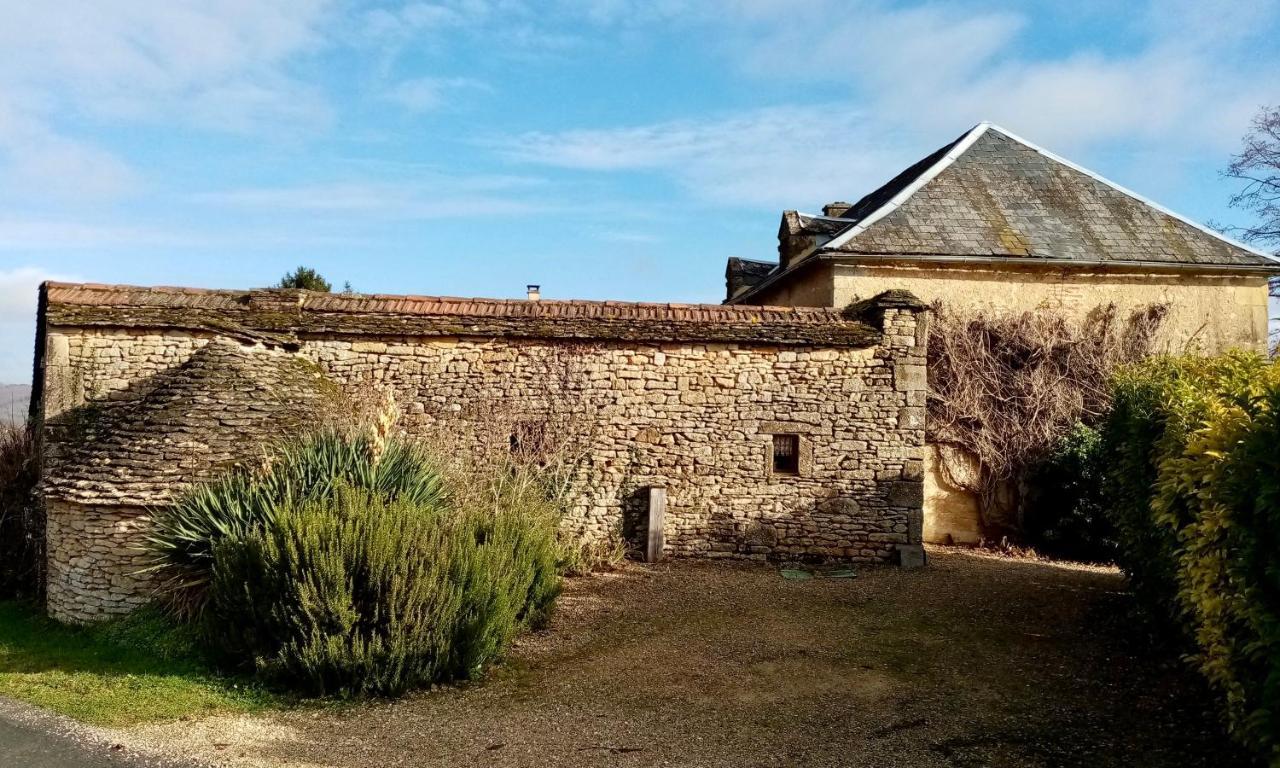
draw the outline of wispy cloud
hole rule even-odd
[[[104,224],[68,219],[0,216],[0,251],[23,253],[54,250],[103,249],[126,247],[143,248],[174,246],[188,247],[201,244],[205,238],[194,233],[156,227]]]
[[[40,284],[47,280],[67,280],[71,278],[53,273],[35,266],[25,266],[17,268],[0,271],[0,322],[29,322],[35,317],[37,302],[37,290]]]
[[[384,97],[412,112],[419,113],[431,111],[446,105],[450,95],[460,91],[475,91],[492,92],[491,86],[477,79],[465,77],[418,77],[405,79],[395,83],[386,90]]]
[[[9,269],[0,269],[0,338],[7,342],[0,345],[0,383],[27,383],[31,381],[38,290],[38,286],[45,280],[75,280],[73,276],[58,274],[33,265]]]
[[[300,213],[326,212],[345,215],[351,221],[374,219],[433,219],[457,217],[521,215],[555,210],[559,205],[544,196],[530,195],[530,189],[541,186],[541,180],[527,177],[495,176],[456,177],[436,176],[410,183],[351,181],[272,187],[255,187],[200,193],[191,197],[193,202],[228,206],[260,212],[282,211]]]
[[[1021,15],[946,2],[904,6],[840,0],[724,0],[713,7],[723,55],[749,75],[827,85],[832,99],[823,106],[799,105],[646,124],[519,134],[494,142],[511,159],[565,168],[606,172],[649,171],[672,177],[701,199],[731,204],[794,205],[859,194],[884,181],[921,150],[926,136],[939,144],[981,120],[993,120],[1049,146],[1072,152],[1116,141],[1138,146],[1139,151],[1168,157],[1231,147],[1259,95],[1280,86],[1280,75],[1224,52],[1275,17],[1276,1],[1247,2],[1219,18],[1193,2],[1149,3],[1144,42],[1119,54],[1082,47],[1047,56],[1019,44],[1031,21]],[[667,8],[688,24],[709,23],[706,6]],[[625,12],[626,1],[599,3],[601,17]]]
[[[765,109],[716,119],[676,121],[627,128],[571,131],[556,133],[528,133],[495,143],[500,151],[517,160],[574,169],[600,171],[651,171],[670,175],[702,200],[732,205],[747,204],[774,207],[847,194],[851,185],[880,174],[901,156],[901,147],[877,132],[864,113],[841,105]]]
[[[0,91],[0,171],[4,172],[0,178],[10,190],[20,190],[24,199],[44,197],[83,199],[113,198],[139,189],[142,185],[140,175],[121,158],[91,143],[74,139],[56,132],[41,120],[19,110],[5,99]]]
[[[327,0],[232,0],[151,2],[136,0],[102,3],[91,0],[64,0],[40,3],[4,2],[0,37],[0,174],[6,185],[22,185],[29,193],[103,197],[124,195],[138,188],[140,173],[124,158],[65,126],[65,115],[101,122],[145,122],[239,132],[324,127],[332,114],[322,94],[289,74],[289,61],[324,44],[321,27],[329,12]]]

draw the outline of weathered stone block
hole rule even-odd
[[[924,463],[922,459],[913,459],[905,459],[902,469],[901,475],[903,480],[916,481],[923,481],[924,475]]]
[[[888,505],[896,507],[921,507],[923,503],[923,482],[903,480],[889,483],[889,489],[886,498]]]
[[[896,390],[902,392],[917,390],[924,390],[927,386],[927,369],[923,363],[899,363],[894,366],[894,385]]]
[[[922,545],[918,544],[901,544],[896,547],[895,553],[897,562],[899,566],[905,569],[915,569],[924,567],[926,563],[926,554]]]
[[[899,409],[897,424],[900,429],[923,429],[925,426],[926,410],[924,407],[907,405]]]

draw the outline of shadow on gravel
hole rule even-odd
[[[522,641],[511,662],[480,685],[440,690],[337,712],[285,713],[271,720],[280,738],[253,748],[263,759],[341,765],[738,766],[749,765],[971,767],[1143,766],[1148,768],[1245,765],[1206,706],[1205,690],[1172,651],[1159,650],[1131,618],[1122,578],[1115,570],[995,558],[954,550],[935,550],[926,569],[863,568],[851,579],[784,580],[776,568],[683,562],[630,568],[621,574],[572,581],[551,629]],[[148,733],[177,749],[208,753],[210,739],[224,738],[234,723],[207,722],[196,727],[177,725]]]

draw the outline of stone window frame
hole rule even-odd
[[[795,422],[768,421],[760,424],[757,431],[763,451],[763,463],[766,477],[774,480],[805,478],[813,476],[813,425]],[[774,468],[774,435],[792,435],[797,438],[798,452],[797,472],[776,472]]]

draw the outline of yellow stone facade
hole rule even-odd
[[[1087,267],[1048,268],[1041,265],[933,264],[905,261],[880,264],[818,264],[751,298],[752,303],[792,306],[843,306],[889,289],[906,289],[927,303],[941,301],[950,306],[999,313],[1043,308],[1081,319],[1102,305],[1113,303],[1124,313],[1160,302],[1170,308],[1156,345],[1161,352],[1211,354],[1234,348],[1265,351],[1268,335],[1268,295],[1266,275],[1210,272],[1164,271]],[[926,453],[924,493],[924,540],[933,543],[977,543],[981,537],[978,502],[972,495],[949,484],[940,469],[938,451],[932,447]],[[950,467],[956,466],[957,457],[948,457]]]

